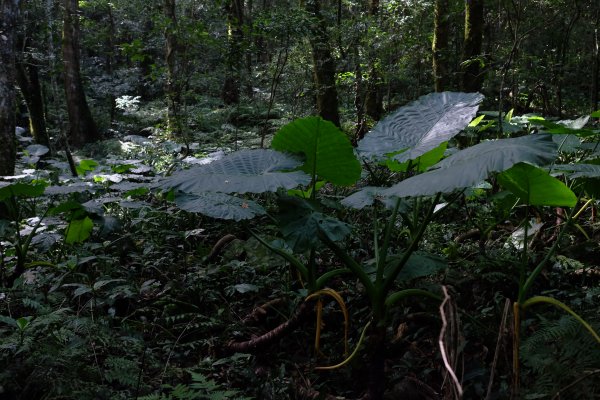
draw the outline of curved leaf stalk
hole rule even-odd
[[[327,247],[329,247],[334,253],[348,268],[355,276],[365,288],[368,298],[372,299],[375,293],[375,286],[360,264],[357,262],[336,243],[332,240],[323,232],[319,228],[319,237]]]
[[[306,297],[305,302],[318,296],[317,307],[317,321],[315,341],[315,349],[318,355],[320,353],[319,348],[322,320],[322,313],[323,303],[321,297],[323,294],[332,297],[339,305],[344,317],[344,354],[348,355],[348,341],[349,319],[347,308],[340,294],[336,291],[329,288],[325,288],[315,292]]]
[[[322,325],[322,321],[323,303],[322,299],[319,297],[317,301],[316,308],[316,319],[315,342],[314,340],[315,355],[317,356],[321,354],[320,347],[320,342]]]
[[[315,285],[317,290],[324,288],[325,284],[331,279],[336,276],[344,274],[351,273],[350,269],[344,268],[339,268],[327,272],[323,274],[316,279],[316,283]]]
[[[391,216],[387,223],[386,228],[383,245],[382,249],[375,248],[377,260],[376,267],[377,265],[377,271],[376,275],[375,286],[377,286],[382,282],[384,278],[383,274],[385,269],[391,236],[397,217],[401,200],[402,199],[398,198],[395,205]],[[377,230],[375,230],[375,234],[377,237]]]
[[[255,238],[263,245],[276,254],[280,256],[290,263],[306,280],[308,276],[308,270],[306,266],[299,260],[291,254],[284,251],[273,246],[260,237],[260,236],[251,230],[248,232]]]
[[[13,287],[14,281],[22,275],[28,267],[33,266],[26,263],[27,256],[31,242],[49,211],[47,208],[46,210],[39,219],[25,239],[21,236],[18,227],[16,231],[16,242],[14,246],[17,260],[16,265],[11,275],[6,278],[5,286],[9,287]],[[17,203],[15,198],[10,199],[14,202],[14,206],[16,211],[15,221],[17,228],[18,226],[20,218],[20,208]]]
[[[600,337],[595,331],[592,326],[567,305],[560,301],[551,297],[543,296],[535,296],[530,298],[521,305],[521,307],[524,311],[527,307],[537,304],[544,303],[553,305],[565,311],[575,318],[594,338],[600,344]]]
[[[386,277],[382,284],[379,295],[385,297],[391,288],[398,275],[412,254],[418,247],[420,241],[425,232],[426,229],[432,219],[435,207],[441,197],[441,193],[437,193],[428,210],[425,218],[420,225],[419,229],[407,249],[404,253],[402,258],[392,271],[390,275]]]
[[[360,348],[364,340],[367,330],[371,324],[372,321],[369,321],[365,326],[362,331],[358,342],[353,352],[345,360],[338,364],[331,366],[314,367],[317,370],[331,370],[336,369],[342,367],[347,364],[357,355]]]

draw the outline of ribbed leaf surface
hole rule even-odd
[[[439,192],[446,193],[472,186],[486,179],[490,173],[504,171],[519,162],[525,161],[534,164],[543,165],[555,158],[556,146],[549,135],[530,135],[521,137],[484,142],[456,153],[437,164],[438,169],[409,178],[383,191],[383,196],[408,197],[433,195]]]
[[[205,192],[197,195],[193,194],[178,193],[175,199],[176,205],[180,208],[187,211],[200,213],[215,218],[239,221],[245,219],[250,219],[257,215],[265,214],[265,210],[261,206],[254,202],[223,193]]]
[[[475,115],[483,96],[478,93],[466,93],[445,92],[441,93],[433,93],[423,96],[380,121],[358,144],[358,153],[365,158],[382,159],[387,154],[405,149],[409,150],[393,156],[393,159],[402,162],[414,159],[438,146],[443,142],[447,141],[466,127]]]
[[[272,150],[260,149],[258,150],[243,150],[232,153],[209,164],[196,166],[186,170],[180,171],[163,180],[157,186],[161,188],[176,188],[183,192],[199,194],[206,192],[239,193],[255,193],[272,192],[281,188],[290,189],[300,185],[309,184],[310,177],[301,171],[285,172],[301,165],[301,161],[289,155]]]
[[[552,167],[552,172],[565,172],[568,177],[572,179],[579,178],[600,178],[600,165],[590,164],[557,164]]]
[[[280,129],[273,139],[272,148],[281,151],[304,154],[306,161],[301,169],[309,174],[316,173],[317,176],[337,185],[352,185],[360,178],[361,168],[360,163],[354,154],[352,146],[347,136],[332,123],[319,117],[308,117],[293,121]]]
[[[490,173],[503,171],[522,161],[539,165],[543,165],[554,159],[556,155],[556,145],[549,135],[530,135],[521,137],[484,142],[456,153],[436,164],[437,169],[411,177],[389,188],[378,190],[371,188],[367,188],[344,199],[341,203],[357,208],[361,208],[368,204],[369,199],[374,197],[369,193],[376,193],[378,197],[410,197],[434,195],[439,192],[448,193],[475,185],[488,177]]]

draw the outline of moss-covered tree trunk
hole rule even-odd
[[[16,68],[16,79],[22,95],[26,104],[29,116],[29,126],[30,132],[36,143],[49,146],[49,140],[46,128],[46,123],[44,107],[44,101],[42,93],[42,89],[39,78],[38,68],[33,59],[27,55],[23,55],[24,59],[17,63]]]
[[[449,0],[436,0],[434,8],[434,31],[432,45],[432,69],[434,80],[434,87],[436,92],[441,92],[447,89],[449,81],[448,49],[450,29],[449,14]]]
[[[18,12],[19,0],[0,0],[0,116],[0,176],[5,175],[14,175],[16,149],[15,148],[15,93],[14,89],[15,67],[15,40]]]
[[[330,39],[327,30],[327,23],[321,12],[321,5],[319,0],[306,0],[306,9],[312,20],[310,28],[310,41],[313,57],[313,74],[316,91],[316,103],[318,114],[324,119],[330,121],[339,127],[340,125],[337,91],[335,83],[336,65],[332,53],[330,45]]]
[[[177,19],[176,10],[176,0],[164,0],[164,9],[163,9],[166,25],[164,33],[165,37],[165,52],[166,72],[167,78],[165,87],[167,100],[167,131],[174,136],[179,136],[182,132],[180,118],[181,96],[180,83],[181,77],[179,76],[178,59]]]
[[[592,77],[591,94],[591,103],[592,111],[598,110],[599,102],[599,97],[600,83],[599,85],[600,77],[600,8],[595,11],[595,27],[594,32],[593,55]]]
[[[101,138],[94,121],[86,99],[80,73],[80,46],[79,41],[80,35],[78,11],[78,0],[63,0],[64,11],[63,26],[62,48],[64,69],[64,80],[67,108],[69,120],[69,140],[72,145],[76,147],[80,147],[87,143],[93,142]]]
[[[228,34],[228,46],[229,46],[227,58],[226,74],[222,90],[222,98],[224,103],[228,105],[239,103],[240,98],[241,76],[241,70],[243,63],[243,48],[242,44],[244,40],[244,0],[227,0],[225,4],[225,11],[227,16]]]
[[[484,0],[465,0],[465,16],[464,39],[461,89],[466,92],[475,92],[480,91],[483,83],[483,75],[481,69],[479,60],[482,55],[482,47],[484,24]]]
[[[365,114],[375,120],[379,120],[383,112],[381,90],[381,75],[377,65],[377,54],[371,51],[368,62],[369,66],[369,78],[367,81],[365,97]],[[369,4],[369,15],[373,22],[376,23],[379,15],[380,4],[380,0],[371,0]]]

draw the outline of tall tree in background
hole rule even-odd
[[[16,66],[16,79],[22,95],[26,104],[29,117],[29,130],[36,143],[48,146],[49,142],[46,126],[44,108],[44,104],[39,76],[38,67],[35,61],[30,54],[23,54]]]
[[[374,120],[379,120],[383,112],[382,97],[380,89],[381,85],[381,79],[377,64],[377,55],[372,53],[369,59],[369,78],[367,82],[367,86],[365,96],[365,113]],[[378,20],[380,5],[380,0],[370,0],[369,5],[369,15],[373,22],[374,23]]]
[[[226,75],[222,90],[222,98],[225,104],[229,105],[239,103],[240,98],[241,72],[243,58],[242,49],[242,45],[244,38],[244,0],[227,0],[225,4],[225,9],[227,17],[228,39],[228,52],[226,70]]]
[[[599,103],[600,59],[600,6],[596,2],[596,8],[594,11],[594,24],[593,47],[592,79],[591,92],[591,103],[592,111],[598,110]]]
[[[46,120],[44,106],[44,100],[39,73],[39,66],[43,61],[35,54],[42,54],[42,51],[34,45],[36,34],[45,31],[41,25],[44,20],[39,11],[32,8],[22,10],[19,24],[21,28],[17,34],[16,73],[16,80],[23,98],[27,107],[29,118],[29,130],[36,143],[49,146],[49,140],[46,128]]]
[[[332,53],[330,45],[330,39],[327,30],[327,23],[322,14],[320,0],[306,0],[306,9],[311,19],[310,30],[310,43],[312,48],[313,58],[313,74],[316,91],[316,104],[319,115],[324,119],[333,122],[336,126],[340,127],[340,119],[338,107],[338,99],[335,81],[336,66]]]
[[[468,92],[475,92],[480,91],[483,83],[483,76],[480,65],[480,61],[482,48],[484,21],[484,0],[465,0],[465,19],[463,55],[461,86],[461,90]]]
[[[177,55],[178,51],[177,27],[176,4],[176,0],[164,0],[164,15],[166,20],[165,35],[165,57],[167,76],[166,86],[167,106],[167,128],[168,132],[176,136],[180,135],[182,130],[179,113],[180,113],[181,97],[180,80]]]
[[[434,79],[434,87],[436,92],[441,92],[446,90],[449,82],[448,48],[450,28],[449,13],[449,0],[436,0],[434,8],[434,31],[432,43],[432,67]]]
[[[101,138],[93,119],[89,108],[87,102],[81,79],[80,70],[80,53],[79,39],[80,35],[78,9],[78,0],[63,0],[64,9],[62,47],[64,70],[65,89],[67,108],[69,119],[69,135],[70,143],[74,146],[79,147],[87,143],[95,141]]]
[[[14,88],[15,68],[15,36],[17,23],[19,0],[0,0],[0,116],[0,175],[13,175],[14,173],[16,148],[15,150],[15,92]]]

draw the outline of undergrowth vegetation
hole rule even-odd
[[[258,399],[453,398],[594,399],[600,394],[600,285],[600,224],[597,218],[600,166],[598,132],[587,116],[577,121],[549,121],[535,116],[507,116],[499,133],[497,114],[478,111],[481,95],[447,92],[423,97],[383,119],[353,150],[347,134],[320,118],[287,119],[284,112],[271,119],[277,133],[268,136],[271,149],[261,149],[257,123],[265,118],[264,112],[239,107],[216,109],[199,101],[193,130],[183,142],[169,139],[158,124],[160,113],[129,98],[113,139],[89,146],[75,156],[79,177],[70,176],[67,161],[38,145],[22,146],[20,174],[0,181],[0,399]],[[149,137],[137,135],[144,125]]]

